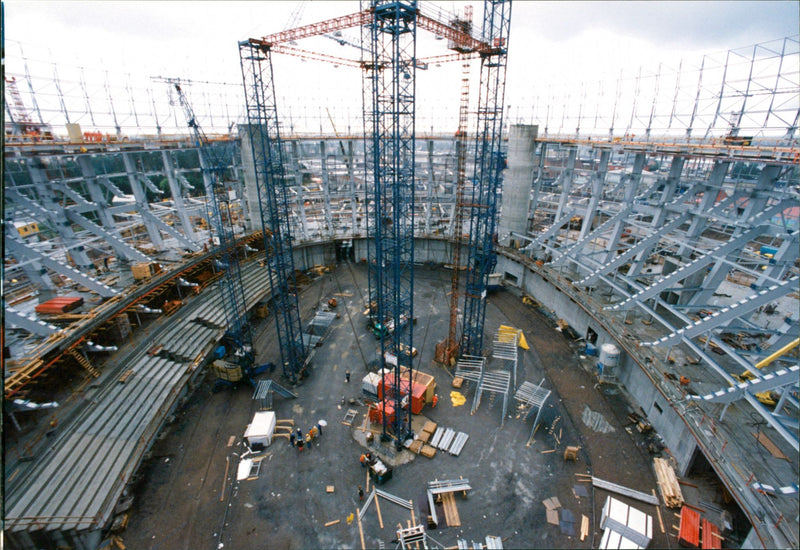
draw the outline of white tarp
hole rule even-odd
[[[646,548],[652,539],[652,516],[651,516],[616,499],[609,496],[604,505],[601,518],[600,527],[605,530],[599,547],[605,549],[619,549],[628,548],[633,549]]]
[[[271,444],[274,431],[276,424],[276,414],[272,411],[264,411],[260,412],[256,412],[251,423],[248,427],[244,435],[245,438],[251,447],[257,443],[267,446]]]

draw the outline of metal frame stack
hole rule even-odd
[[[272,401],[273,392],[287,398],[298,398],[297,394],[294,393],[270,379],[265,380],[260,380],[255,388],[252,399],[258,401],[259,410],[270,410],[273,408]]]
[[[336,314],[328,311],[318,311],[313,319],[308,325],[303,335],[303,339],[308,345],[309,349],[312,349],[322,342],[329,330],[331,325],[336,318]]]
[[[513,375],[512,384],[516,389],[516,377],[518,361],[518,355],[519,333],[515,332],[505,331],[499,328],[493,342],[492,357],[498,359],[511,363],[511,371]]]
[[[503,415],[501,421],[501,427],[503,426],[507,410],[508,397],[511,385],[511,374],[506,371],[485,371],[479,381],[473,401],[472,414],[476,412],[480,404],[481,398],[484,391],[488,391],[503,394]]]
[[[477,382],[481,379],[485,367],[486,359],[483,357],[467,355],[462,355],[456,363],[455,376],[467,380],[471,380]]]
[[[542,387],[544,380],[543,378],[539,385],[535,386],[530,382],[526,381],[520,386],[515,395],[514,398],[524,404],[531,407],[525,416],[528,418],[536,411],[535,419],[531,430],[531,434],[527,443],[528,445],[532,441],[536,427],[538,424],[542,409],[545,403],[551,394],[551,390],[547,390]]]

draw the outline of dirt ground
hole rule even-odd
[[[622,397],[605,395],[596,385],[589,366],[579,360],[579,347],[555,330],[554,322],[507,290],[490,296],[487,310],[485,343],[501,323],[522,329],[531,349],[520,353],[516,385],[525,380],[553,389],[533,443],[526,447],[533,421],[518,416],[517,402],[509,395],[508,416],[502,420],[502,395],[485,395],[475,415],[469,415],[475,386],[460,389],[468,403],[457,407],[450,400],[452,373],[432,362],[434,345],[447,335],[449,271],[421,266],[415,273],[415,346],[420,349],[419,368],[437,377],[439,405],[423,409],[423,417],[471,436],[458,458],[440,451],[431,459],[375,444],[372,449],[395,466],[393,478],[380,489],[414,503],[414,512],[380,498],[381,527],[374,502],[360,524],[366,548],[396,548],[396,526],[419,522],[427,481],[466,478],[473,489],[456,499],[461,525],[431,529],[428,536],[443,546],[455,546],[458,539],[483,542],[487,535],[500,536],[505,548],[595,548],[602,534],[598,524],[607,493],[580,482],[575,473],[588,474],[647,493],[656,488],[651,456],[642,446],[641,434],[626,432],[628,406]],[[246,549],[361,548],[358,520],[348,523],[348,516],[361,508],[357,487],[366,488],[366,474],[357,460],[365,448],[358,428],[367,409],[361,400],[360,381],[376,351],[376,341],[364,328],[363,308],[367,277],[363,266],[343,264],[333,273],[319,278],[301,292],[301,314],[307,322],[318,304],[335,295],[340,303],[330,335],[317,351],[312,375],[296,389],[298,400],[274,396],[274,409],[279,419],[291,420],[305,432],[321,418],[329,423],[312,449],[299,452],[279,437],[265,451],[259,478],[235,482],[238,457],[243,453],[242,434],[257,408],[247,385],[213,394],[212,381],[207,379],[167,427],[138,474],[128,526],[120,535],[129,549]],[[555,496],[576,522],[565,530],[547,523],[543,500]],[[272,323],[255,326],[260,361],[278,360]],[[660,532],[655,507],[620,496],[616,497],[653,516],[653,548],[666,548],[676,543]],[[578,462],[564,462],[563,451],[568,444],[581,446]],[[589,536],[583,541],[578,537],[582,514],[590,518]],[[350,407],[359,413],[351,427],[340,423]],[[576,485],[586,489],[586,496],[576,497]],[[351,382],[345,382],[344,370],[352,371]],[[661,508],[665,521],[673,511]],[[282,383],[279,371],[274,381]]]

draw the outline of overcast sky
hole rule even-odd
[[[237,83],[241,81],[236,41],[283,30],[298,7],[304,3],[297,26],[359,11],[359,2],[299,2],[277,1],[218,2],[78,1],[56,2],[6,0],[3,4],[8,70],[18,70],[11,62],[23,52],[28,59],[43,59],[68,66],[97,67],[145,76],[160,75]],[[796,35],[800,26],[800,3],[793,1],[608,2],[518,1],[513,3],[509,56],[507,104],[526,102],[543,86],[585,81],[616,80],[621,68],[632,75],[640,65],[662,62],[675,67],[681,58],[698,62],[702,55]],[[351,97],[360,89],[360,76],[355,69],[336,68],[318,63],[304,63],[292,58],[275,65],[276,85],[280,93],[294,97]],[[432,96],[419,96],[419,106],[454,103],[459,85],[445,86],[452,94],[440,94],[442,81],[458,80],[458,67],[446,66],[440,71],[418,72],[418,91]],[[321,38],[299,42],[298,46],[356,59],[358,51]],[[419,35],[418,56],[447,54],[444,43]],[[424,2],[421,9],[436,5],[448,11],[462,11],[464,2]],[[479,21],[482,3],[472,1]],[[357,28],[344,32],[357,40]],[[360,106],[360,91],[352,101]]]

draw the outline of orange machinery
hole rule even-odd
[[[388,397],[395,397],[397,390],[404,399],[410,394],[411,410],[412,414],[420,414],[426,402],[426,396],[427,386],[416,382],[411,382],[407,379],[400,379],[399,384],[396,383],[394,373],[390,372],[385,374],[378,386],[378,398],[383,400],[383,393],[385,390]]]

